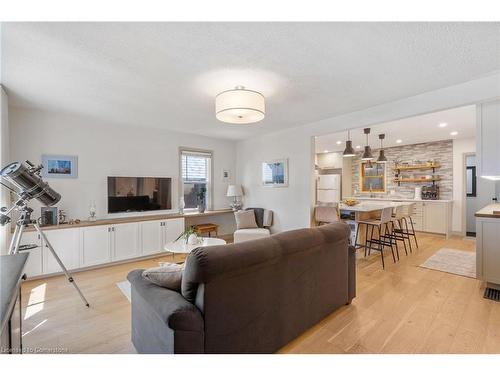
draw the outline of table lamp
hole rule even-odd
[[[240,197],[243,196],[243,192],[241,186],[242,185],[228,185],[227,193],[227,197],[233,197],[233,201],[230,205],[230,206],[233,210],[234,211],[240,210],[242,208],[242,204],[239,200]]]

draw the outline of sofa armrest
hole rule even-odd
[[[355,247],[350,245],[348,248],[348,303],[351,303],[352,299],[356,297],[356,251]]]
[[[203,331],[203,318],[201,313],[196,306],[189,302],[179,293],[175,291],[155,285],[142,277],[142,269],[131,271],[127,277],[135,291],[140,294],[143,299],[147,301],[152,308],[167,325],[173,330],[194,331]]]

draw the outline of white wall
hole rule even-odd
[[[31,160],[39,164],[42,154],[78,155],[78,179],[47,179],[51,186],[62,195],[61,202],[56,206],[67,211],[70,218],[87,219],[89,206],[92,200],[96,201],[98,218],[124,216],[123,214],[107,215],[107,176],[113,175],[132,176],[160,176],[172,178],[173,197],[172,201],[173,211],[178,210],[179,146],[212,150],[214,159],[214,187],[213,208],[228,208],[230,200],[225,195],[229,181],[223,181],[222,176],[223,170],[229,170],[233,179],[235,174],[235,142],[164,130],[136,127],[129,127],[99,122],[92,119],[66,114],[16,108],[10,108],[11,139],[11,156],[13,160]],[[32,206],[36,209],[35,213],[39,216],[38,204]]]
[[[469,153],[474,153],[476,148],[475,138],[470,138],[466,139],[453,140],[453,200],[452,223],[452,232],[461,232],[465,230],[464,216],[462,210],[465,210],[464,204],[466,192],[465,187],[465,173],[464,154]]]
[[[270,209],[274,211],[272,231],[274,232],[304,227],[308,227],[310,223],[310,213],[312,197],[312,174],[314,158],[311,137],[299,132],[287,131],[266,136],[239,142],[237,149],[237,179],[244,189],[243,203],[245,207],[260,207]],[[289,187],[270,188],[262,186],[261,179],[261,162],[280,158],[288,158],[289,166]]]
[[[10,160],[10,141],[9,132],[8,109],[8,98],[2,86],[0,84],[0,168],[3,168]],[[0,227],[0,255],[6,253],[8,245],[10,225]],[[10,196],[9,191],[1,185],[0,187],[0,207],[9,206]]]
[[[422,114],[486,101],[500,96],[498,85],[500,72],[490,76],[393,102],[319,121],[299,127],[238,142],[237,151],[237,180],[244,186],[246,193],[245,204],[259,206],[274,210],[275,214],[275,223],[274,230],[283,230],[309,226],[311,206],[313,194],[313,149],[310,137],[350,129],[362,127]],[[266,189],[260,186],[260,164],[263,160],[288,156],[290,172],[289,177],[290,183],[288,188]]]

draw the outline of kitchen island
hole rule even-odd
[[[485,281],[490,284],[496,289],[500,289],[500,204],[491,204],[476,212],[476,277],[481,280]]]
[[[453,200],[428,200],[394,197],[385,197],[379,198],[364,196],[358,196],[354,198],[360,201],[387,202],[404,202],[415,203],[412,214],[412,222],[413,220],[415,230],[429,233],[444,234],[448,238],[450,237],[452,230],[452,220]]]
[[[351,243],[356,243],[356,232],[358,232],[358,236],[357,243],[359,244],[366,245],[366,232],[362,226],[366,224],[358,224],[359,221],[364,220],[378,218],[382,210],[386,208],[394,209],[398,207],[411,205],[411,202],[404,202],[382,201],[375,202],[371,201],[364,201],[352,206],[349,206],[343,203],[339,203],[339,210],[341,214],[341,218],[351,227]],[[360,226],[360,230],[358,231],[358,225]],[[374,237],[378,237],[376,233]]]

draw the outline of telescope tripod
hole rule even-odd
[[[20,210],[21,214],[17,221],[14,233],[9,248],[9,254],[16,254],[20,251],[29,250],[35,248],[37,245],[20,245],[23,232],[27,225],[32,224],[40,236],[43,241],[42,243],[46,245],[57,262],[68,280],[74,287],[82,300],[88,308],[89,304],[74,280],[72,276],[68,271],[44,233],[36,221],[31,220],[32,209],[26,206],[25,206]]]

